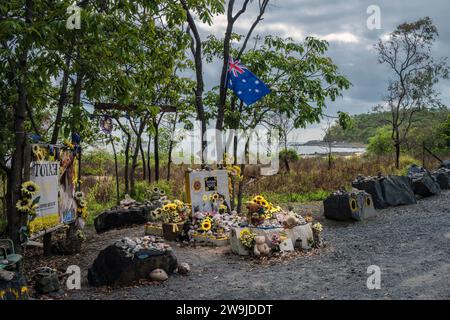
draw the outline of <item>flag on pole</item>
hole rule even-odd
[[[262,99],[266,95],[270,93],[270,89],[257,77],[243,65],[238,61],[240,60],[235,60],[230,56],[228,64],[229,65],[227,79],[227,87],[232,90],[238,97],[241,100],[247,105],[250,105]]]

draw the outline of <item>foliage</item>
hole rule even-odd
[[[392,142],[396,151],[396,166],[399,167],[400,150],[404,143],[418,111],[428,107],[437,107],[442,105],[439,99],[439,93],[434,89],[440,78],[448,78],[449,68],[446,63],[445,59],[435,60],[431,54],[433,46],[438,36],[438,31],[428,16],[414,22],[401,24],[392,32],[386,40],[379,40],[375,47],[379,63],[385,65],[391,70],[392,78],[388,83],[387,94],[385,98],[385,104],[378,107],[380,109],[387,109],[392,114],[388,121],[392,129]]]
[[[279,152],[279,155],[280,161],[284,161],[286,160],[290,162],[299,160],[299,156],[296,150],[291,148],[290,148],[286,150],[284,149]]]
[[[376,135],[379,128],[387,125],[390,112],[374,112],[350,116],[354,125],[344,130],[338,124],[334,124],[326,133],[324,140],[326,141],[329,136],[333,136],[333,140],[340,141],[368,144],[370,138]],[[411,132],[407,135],[405,144],[412,147],[413,141],[417,139],[419,133],[424,137],[429,137],[427,144],[431,149],[435,145],[442,144],[442,137],[436,137],[432,132],[443,126],[443,119],[446,119],[450,114],[450,109],[444,107],[436,109],[424,109],[416,113],[416,118],[411,126]],[[421,144],[423,139],[419,139],[421,140],[413,146]]]
[[[369,143],[367,147],[367,152],[371,155],[377,155],[377,156],[381,155],[392,154],[395,150],[392,144],[391,131],[388,126],[384,126],[377,130],[375,135],[369,138]]]

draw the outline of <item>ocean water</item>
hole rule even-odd
[[[306,155],[323,154],[327,154],[328,152],[328,147],[322,146],[307,145],[303,146],[296,146],[294,147],[300,155]],[[367,150],[365,148],[347,147],[332,147],[332,152],[337,153],[363,153]]]

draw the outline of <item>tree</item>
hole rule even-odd
[[[391,117],[388,121],[392,129],[391,135],[396,155],[395,162],[396,168],[399,168],[401,147],[407,137],[416,113],[425,108],[441,105],[434,87],[440,78],[448,78],[449,69],[444,58],[436,62],[431,53],[432,47],[438,36],[438,31],[428,16],[415,22],[401,24],[390,34],[388,39],[384,41],[380,39],[375,48],[378,54],[378,63],[387,65],[392,72],[393,76],[389,81],[384,105],[376,109],[387,108],[391,113]]]

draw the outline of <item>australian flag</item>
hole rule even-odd
[[[260,100],[266,95],[270,93],[270,89],[258,78],[243,65],[239,61],[234,59],[230,57],[228,64],[229,65],[227,79],[227,85],[229,89],[233,90],[240,100],[242,100],[246,105],[250,105]]]

